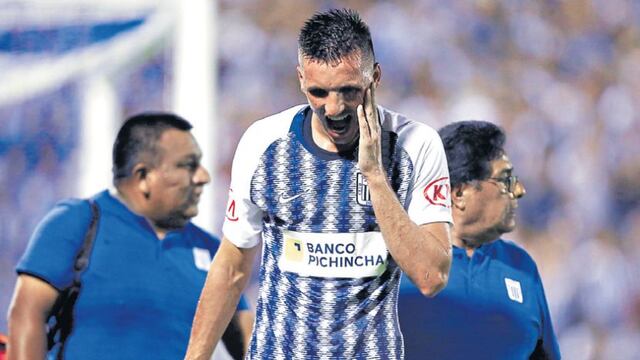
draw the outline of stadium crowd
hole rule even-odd
[[[496,122],[506,130],[510,140],[507,147],[517,175],[527,184],[527,195],[520,203],[517,231],[506,236],[530,251],[540,269],[563,356],[568,359],[629,359],[640,352],[640,286],[636,280],[640,275],[640,111],[640,2],[620,0],[532,1],[367,1],[300,1],[294,6],[285,1],[219,1],[219,125],[226,134],[215,146],[222,167],[210,171],[228,183],[234,146],[251,121],[286,107],[304,102],[296,76],[296,34],[302,21],[315,10],[347,6],[359,10],[371,27],[377,59],[384,69],[377,101],[437,128],[455,120],[478,119]],[[11,270],[23,251],[35,223],[62,197],[74,195],[74,175],[83,169],[76,163],[79,113],[73,83],[44,96],[0,108],[0,305],[6,310],[15,276]],[[168,109],[167,96],[161,96],[172,74],[165,52],[120,79],[118,88],[127,114],[147,108]],[[4,317],[0,322],[0,332],[7,331]]]
[[[44,215],[61,199],[67,197],[78,197],[78,174],[83,169],[78,160],[78,153],[81,112],[79,83],[71,82],[62,87],[15,104],[0,106],[1,125],[0,130],[0,249],[0,308],[5,315],[9,304],[16,277],[14,269],[27,244],[30,234]],[[129,72],[120,74],[114,81],[122,104],[123,117],[148,109],[167,110],[169,105],[163,102],[169,59],[163,53],[150,58],[144,63]],[[0,318],[0,333],[7,333],[6,315]],[[159,90],[151,92],[141,90],[150,88]]]

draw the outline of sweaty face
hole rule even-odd
[[[204,169],[200,163],[202,155],[199,147],[190,132],[176,129],[169,129],[162,134],[157,144],[159,155],[156,166],[149,170],[147,177],[149,185],[149,198],[151,210],[150,218],[159,228],[172,229],[182,227],[193,217],[198,213],[198,204],[204,185],[210,181],[209,173]]]
[[[377,66],[369,71],[364,71],[359,55],[343,58],[338,64],[330,64],[305,58],[303,58],[302,63],[298,68],[298,75],[302,91],[305,95],[313,111],[312,122],[312,131],[314,140],[318,146],[328,151],[334,152],[352,147],[358,139],[359,129],[357,114],[357,106],[363,103],[365,91],[372,81],[378,81],[380,72]]]
[[[519,181],[515,183],[511,193],[506,184],[506,180],[512,175],[513,167],[508,157],[505,155],[491,162],[492,173],[489,179],[480,181],[477,188],[473,189],[471,193],[466,200],[465,223],[473,223],[479,237],[489,241],[495,240],[503,234],[511,231],[515,228],[516,222],[516,210],[518,206],[517,200],[525,194],[525,189],[523,184]]]

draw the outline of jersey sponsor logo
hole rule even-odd
[[[283,230],[283,251],[279,259],[279,267],[284,271],[296,273],[302,276],[310,276],[332,278],[358,278],[378,276],[386,271],[388,252],[380,232],[352,233],[301,233]]]
[[[301,193],[290,196],[286,196],[283,192],[283,194],[280,194],[278,202],[282,204],[285,204],[290,202],[294,200],[303,195],[307,191],[304,191]]]
[[[236,203],[234,198],[233,197],[233,191],[231,188],[229,191],[229,198],[227,206],[226,215],[226,219],[234,222],[239,220],[239,219],[236,214]]]
[[[450,185],[448,177],[442,177],[431,182],[426,186],[423,192],[424,196],[431,204],[446,207],[450,207]]]
[[[209,250],[201,248],[195,247],[193,249],[194,263],[197,268],[204,271],[208,271],[212,260]]]
[[[362,173],[358,171],[356,174],[356,201],[358,205],[365,206],[371,206],[371,197],[368,185],[366,179]]]
[[[507,291],[508,297],[512,300],[519,303],[523,303],[523,295],[521,287],[520,282],[517,281],[509,278],[504,278]]]

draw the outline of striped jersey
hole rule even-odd
[[[260,287],[256,309],[256,321],[248,355],[248,359],[402,359],[403,345],[398,323],[396,306],[401,270],[389,254],[377,223],[366,180],[359,170],[357,162],[357,146],[351,153],[331,153],[320,148],[311,140],[311,108],[301,105],[255,122],[242,137],[234,157],[230,192],[223,232],[228,239],[241,248],[254,247],[263,241],[262,262],[259,275]],[[382,127],[381,141],[383,162],[389,181],[399,200],[415,223],[451,222],[448,170],[444,150],[437,132],[425,125],[378,106]]]

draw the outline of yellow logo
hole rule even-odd
[[[285,240],[284,255],[287,260],[299,262],[303,260],[303,246],[301,241],[297,239],[291,237],[285,236]]]

